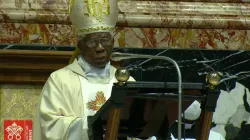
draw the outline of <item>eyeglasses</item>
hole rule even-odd
[[[113,40],[112,39],[108,40],[109,39],[102,39],[98,40],[90,40],[85,42],[84,44],[89,48],[94,48],[98,47],[99,43],[100,44],[104,47],[111,47],[113,44]]]

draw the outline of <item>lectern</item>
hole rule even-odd
[[[154,135],[159,140],[168,140],[169,133],[168,132],[169,124],[178,118],[177,111],[169,111],[178,105],[178,91],[177,93],[178,83],[170,82],[143,82],[139,81],[135,82],[125,82],[128,78],[126,72],[118,70],[117,71],[116,77],[119,82],[113,85],[111,96],[107,101],[97,112],[94,116],[88,116],[88,135],[90,140],[125,140],[126,137],[146,139]],[[206,82],[202,83],[182,83],[183,93],[184,93],[183,100],[183,109],[185,109],[195,100],[200,101],[202,110],[202,114],[199,119],[199,123],[200,131],[197,140],[207,140],[211,125],[213,111],[214,112],[218,96],[219,96],[219,91],[216,86],[219,84],[219,75],[215,71],[207,75]]]

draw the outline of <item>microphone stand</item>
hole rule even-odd
[[[182,135],[182,95],[182,78],[179,66],[178,65],[174,60],[170,58],[165,56],[161,56],[145,55],[137,54],[123,53],[113,52],[110,57],[112,61],[118,61],[127,59],[140,58],[157,59],[165,60],[171,62],[175,67],[177,71],[178,77],[178,140],[181,140]]]

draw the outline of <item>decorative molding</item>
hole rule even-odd
[[[48,77],[52,72],[61,68],[62,68],[67,65],[73,52],[69,51],[55,51],[21,50],[0,50],[0,84],[44,84]]]

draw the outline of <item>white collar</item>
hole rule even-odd
[[[79,56],[78,59],[78,63],[85,73],[85,74],[88,80],[89,79],[104,79],[102,80],[107,79],[111,78],[110,77],[110,62],[107,63],[105,67],[106,68],[101,69],[97,68],[93,66],[92,66],[88,63],[87,62],[82,56]]]

